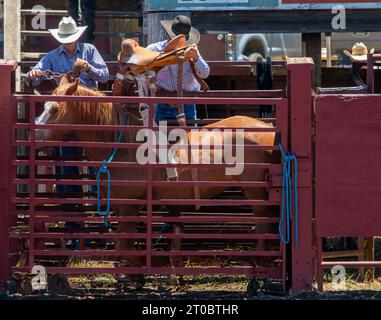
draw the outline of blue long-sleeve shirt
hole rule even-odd
[[[87,61],[91,67],[90,72],[80,72],[80,82],[89,87],[96,87],[98,82],[105,83],[109,78],[109,71],[103,59],[96,48],[96,47],[91,44],[85,43],[77,43],[75,53],[73,57],[69,57],[63,45],[60,46],[46,54],[37,64],[34,68],[39,71],[43,71],[48,69],[60,73],[66,73],[72,71],[76,59],[79,58]],[[44,78],[37,78],[31,83],[34,85],[38,85]],[[56,78],[56,82],[60,83],[60,78]]]

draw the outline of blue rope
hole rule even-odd
[[[111,226],[107,220],[109,216],[110,212],[110,207],[111,185],[111,176],[109,168],[108,169],[107,164],[111,163],[114,159],[119,148],[115,146],[108,160],[104,160],[102,164],[97,173],[96,179],[97,191],[97,215],[103,217],[106,228]],[[107,174],[107,202],[105,211],[101,211],[100,187],[100,177],[102,173]],[[121,142],[124,130],[122,128],[119,132],[116,143],[118,144]],[[129,113],[125,112],[123,125],[127,125],[128,114]]]
[[[285,153],[283,148],[280,143],[279,146],[283,160],[282,188],[281,218],[279,224],[279,232],[281,240],[284,244],[288,244],[290,241],[291,227],[291,223],[293,219],[292,209],[292,205],[293,197],[292,192],[294,192],[294,206],[295,240],[295,246],[298,247],[298,238],[299,234],[298,225],[298,190],[297,186],[298,174],[298,164],[297,159],[295,155],[288,153],[290,152]],[[291,166],[291,161],[294,161],[294,190],[292,189]],[[284,224],[286,224],[286,236],[284,233]]]

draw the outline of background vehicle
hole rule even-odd
[[[302,47],[301,34],[293,33],[284,34],[274,33],[264,34],[255,33],[251,34],[241,34],[236,36],[236,60],[255,60],[259,54],[263,57],[270,56],[273,58],[281,58],[285,56],[290,56],[297,57],[302,55]]]

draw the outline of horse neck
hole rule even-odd
[[[136,142],[135,130],[128,130],[128,125],[139,125],[139,120],[129,113],[127,113],[127,123],[125,123],[126,115],[126,111],[120,110],[122,109],[112,104],[112,108],[101,110],[101,111],[106,113],[111,111],[111,115],[101,118],[103,117],[98,116],[94,124],[99,125],[127,125],[125,130],[123,130],[122,137],[120,141],[122,143],[132,143]],[[93,142],[109,142],[113,143],[117,142],[120,131],[108,131],[94,130],[89,132],[84,131],[79,134],[79,140]],[[94,160],[99,161],[105,159],[107,160],[111,154],[114,148],[86,148],[85,151],[90,160]],[[115,159],[119,161],[136,162],[136,154],[135,150],[130,148],[126,149],[120,149],[117,150]]]

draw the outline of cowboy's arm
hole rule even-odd
[[[41,82],[44,78],[40,77],[35,78],[34,75],[35,72],[39,72],[52,69],[52,60],[51,62],[50,54],[46,54],[36,65],[36,66],[31,69],[26,76],[26,80],[32,82],[30,83],[34,86],[38,86]]]
[[[160,41],[162,42],[153,43],[147,46],[146,49],[157,52],[162,52],[164,49],[167,42],[168,41]]]
[[[195,67],[197,74],[201,77],[199,78],[205,79],[209,76],[210,72],[210,68],[203,58],[199,54],[197,62],[196,60],[195,63]]]
[[[107,82],[109,79],[109,72],[106,64],[96,48],[94,47],[93,53],[91,61],[87,61],[90,67],[88,73],[90,76],[92,80],[97,81],[103,83]]]

